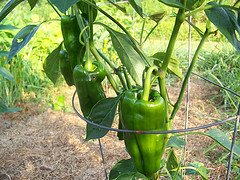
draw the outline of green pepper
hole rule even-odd
[[[94,61],[96,62],[93,62],[93,66],[94,66],[92,70],[88,70],[84,67],[82,65],[78,65],[74,68],[73,75],[74,81],[76,88],[80,104],[80,108],[85,118],[86,117],[88,116],[93,106],[100,100],[106,97],[101,83],[105,77],[106,76],[106,72],[105,70],[98,61]]]
[[[60,60],[60,69],[63,76],[67,84],[70,86],[74,85],[73,74],[73,73],[69,59],[68,54],[66,50],[61,50],[59,54]]]
[[[144,131],[159,131],[168,129],[166,122],[166,104],[164,100],[158,91],[149,89],[149,83],[148,87],[144,87],[144,90],[135,89],[126,90],[120,102],[120,113],[123,129],[135,130]],[[138,171],[149,177],[159,170],[160,166],[160,162],[165,149],[166,142],[167,140],[167,136],[162,134],[148,134],[124,133],[124,140],[126,148],[133,160],[136,168]],[[147,82],[143,85],[146,86]]]
[[[85,46],[80,43],[79,41],[79,37],[81,30],[80,30],[76,16],[64,15],[61,18],[61,27],[64,43],[64,45],[69,55],[69,59],[72,69],[73,70],[76,65],[79,64],[83,63],[83,56],[85,52]]]

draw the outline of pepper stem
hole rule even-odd
[[[152,83],[151,82],[151,77],[154,70],[156,70],[157,72],[158,68],[157,66],[152,66],[147,70],[146,77],[144,83],[143,97],[142,98],[143,100],[148,101],[151,87]]]
[[[93,66],[92,61],[90,57],[90,51],[89,42],[87,42],[86,45],[86,61],[84,67],[86,70],[91,71],[92,71],[94,67]]]

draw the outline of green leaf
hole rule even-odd
[[[3,30],[12,30],[19,29],[17,27],[10,25],[0,25],[0,31]]]
[[[89,119],[93,122],[97,124],[102,125],[107,127],[111,127],[114,119],[118,103],[121,97],[121,94],[116,97],[112,98],[106,98],[99,101],[92,109],[89,115]],[[96,139],[100,138],[106,135],[108,131],[107,129],[100,128],[90,124],[87,124],[86,140],[95,139]]]
[[[184,8],[184,5],[179,1],[181,0],[158,0],[168,6],[173,7],[180,8]]]
[[[183,77],[182,72],[182,70],[180,68],[180,63],[178,59],[176,58],[171,57],[170,60],[168,67],[169,74],[170,73],[171,73],[175,75],[180,78],[182,78]],[[158,52],[151,57],[152,59],[153,57],[154,63],[154,64],[161,67],[161,66],[163,62],[164,57],[165,59],[165,52]]]
[[[4,7],[1,11],[0,14],[0,23],[10,12],[22,2],[25,0],[10,0]]]
[[[120,59],[122,63],[127,69],[129,73],[135,82],[140,85],[142,84],[142,76],[146,66],[146,62],[145,61],[137,52],[134,48],[134,45],[128,37],[127,35],[116,31],[107,26],[105,26],[110,34],[112,41],[114,49],[116,50]]]
[[[142,2],[142,0],[128,0],[128,1],[138,14],[142,17],[143,17]]]
[[[204,165],[203,163],[197,162],[193,162],[195,163],[191,163],[187,166],[194,167],[194,169],[186,169],[186,175],[189,175],[194,174],[194,175],[198,174],[205,180],[209,179],[208,178],[208,170]]]
[[[23,48],[31,39],[34,35],[38,29],[40,25],[27,25],[18,32],[14,38],[12,42],[12,44],[8,57],[8,62]]]
[[[167,169],[169,172],[172,171],[176,171],[178,169],[179,165],[178,160],[173,150],[169,150],[171,151],[169,152],[166,164]]]
[[[178,173],[179,169],[179,164],[176,154],[175,154],[173,149],[171,149],[168,155],[166,163],[166,167],[170,174],[172,179],[177,180],[181,180],[183,179],[181,175]]]
[[[59,10],[60,11],[63,13],[65,13],[69,8],[70,7],[74,5],[74,4],[78,2],[78,0],[50,0],[50,2],[56,6]]]
[[[0,101],[0,114],[5,113],[10,113],[17,112],[21,110],[20,108],[8,108],[5,103],[1,100]]]
[[[7,57],[9,52],[7,51],[0,51],[0,56],[5,57]]]
[[[61,50],[62,46],[62,44],[60,44],[57,48],[52,51],[47,57],[43,65],[44,71],[49,79],[50,79],[55,85],[57,81],[61,75],[60,68],[60,63],[59,58],[60,60],[59,54]]]
[[[157,23],[161,22],[159,21],[162,20],[166,13],[165,11],[163,12],[157,13],[150,15],[149,14],[149,18]]]
[[[229,151],[230,151],[231,145],[231,143],[228,136],[222,131],[218,129],[212,129],[207,132],[202,134],[206,135],[214,140],[219,144]],[[239,157],[240,157],[240,146],[238,145],[236,145],[234,149],[234,153]]]
[[[179,149],[183,148],[186,144],[184,139],[177,136],[171,136],[171,137],[168,142],[167,145],[167,147],[171,147]]]
[[[82,14],[82,15],[85,19],[86,17],[89,22],[88,18],[89,20],[88,13],[88,9],[89,5],[86,3],[82,1],[79,1],[77,4],[78,8],[81,10]],[[97,16],[98,11],[96,10],[98,9],[92,8],[93,21],[95,21]],[[96,2],[93,0],[89,1],[96,5]]]
[[[228,40],[236,49],[236,50],[240,52],[240,42],[237,37],[239,37],[240,33],[240,28],[238,22],[238,20],[235,13],[229,9],[225,7],[216,7],[212,8],[205,10],[205,12],[208,18],[219,30]],[[214,6],[215,5],[219,5],[215,2],[211,2],[207,4]],[[237,32],[238,34],[238,35],[236,34]]]
[[[116,164],[114,166],[111,170],[109,176],[109,180],[133,180],[141,178],[139,179],[143,180],[148,180],[148,178],[142,174],[137,171],[131,158],[126,160],[121,160]]]
[[[34,8],[38,1],[39,0],[28,0],[28,2],[31,8],[31,10]]]
[[[0,67],[0,75],[2,75],[2,76],[10,81],[13,81],[14,79],[13,75],[3,67]]]

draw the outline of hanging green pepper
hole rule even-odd
[[[120,101],[120,113],[122,124],[124,129],[144,131],[167,130],[166,119],[166,107],[164,99],[161,97],[160,93],[155,90],[151,90],[151,75],[154,68],[150,68],[144,84],[144,90],[135,89],[135,90],[132,89],[125,91],[123,97]],[[160,166],[160,162],[165,149],[165,145],[167,140],[166,135],[158,134],[144,134],[128,133],[124,133],[124,139],[126,148],[128,152],[134,161],[137,170],[142,173],[149,177],[159,170]]]
[[[59,54],[60,60],[60,69],[63,76],[67,84],[70,86],[74,85],[73,74],[73,73],[69,59],[68,54],[66,50],[61,50]]]
[[[85,52],[85,47],[79,41],[79,37],[81,30],[80,30],[76,16],[64,15],[61,18],[61,28],[64,41],[64,45],[69,55],[69,60],[73,71],[74,67],[78,64],[81,64],[83,61],[83,56]]]
[[[105,98],[105,94],[103,88],[101,84],[106,75],[106,73],[104,69],[98,61],[96,61],[91,64],[93,64],[93,68],[91,70],[87,70],[86,68],[81,65],[78,65],[74,68],[73,75],[74,80],[79,100],[81,109],[84,116],[84,118],[88,116],[93,106],[100,100],[104,98]]]

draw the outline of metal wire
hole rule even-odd
[[[106,169],[106,165],[104,156],[103,152],[103,148],[101,142],[100,138],[99,140],[98,138],[100,152],[101,154],[103,167],[106,180],[108,179],[108,177]]]
[[[237,115],[235,123],[233,135],[232,140],[230,151],[229,159],[228,164],[227,171],[226,180],[229,180],[230,178],[230,174],[232,166],[233,157],[234,155],[234,149],[237,133],[239,124],[240,114],[240,105],[239,103]]]
[[[203,129],[205,129],[222,124],[226,123],[226,122],[234,120],[236,118],[235,116],[233,117],[227,118],[229,119],[220,120],[216,122],[205,125],[197,126],[198,127],[193,127],[185,129],[179,129],[163,131],[148,131],[136,130],[118,129],[105,126],[97,124],[87,119],[81,115],[78,111],[75,106],[74,100],[76,95],[76,91],[75,91],[72,97],[72,105],[75,112],[81,119],[90,124],[99,128],[105,129],[110,131],[121,132],[129,133],[144,134],[167,134],[182,133],[186,132],[195,131]]]
[[[222,86],[210,80],[205,77],[193,72],[192,73],[192,74],[210,83],[221,88],[222,89],[223,89],[233,94],[238,97],[240,97],[240,94],[238,94],[232,90],[224,86]]]

